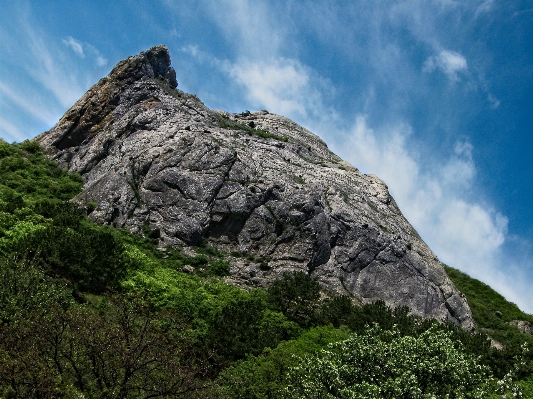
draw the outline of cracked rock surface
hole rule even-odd
[[[463,295],[455,288],[436,257],[405,218],[383,182],[376,176],[363,174],[331,152],[319,137],[284,117],[263,111],[234,114],[208,109],[197,97],[178,90],[175,71],[170,66],[170,57],[166,46],[158,46],[121,62],[82,97],[51,130],[35,138],[60,165],[83,176],[85,190],[75,198],[81,203],[96,202],[98,206],[91,216],[94,221],[126,228],[141,234],[149,230],[164,245],[183,247],[199,244],[203,240],[222,250],[254,255],[254,262],[232,257],[230,281],[238,285],[265,286],[286,272],[303,271],[318,279],[331,292],[354,296],[363,303],[381,300],[392,306],[409,305],[413,314],[454,322],[466,329],[473,329],[472,315]]]

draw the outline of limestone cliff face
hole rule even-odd
[[[76,199],[81,202],[96,202],[99,207],[90,215],[96,222],[113,224],[142,234],[149,230],[164,245],[184,246],[198,244],[203,239],[221,250],[254,254],[256,261],[246,262],[239,257],[232,258],[231,281],[237,284],[266,285],[284,272],[304,270],[333,292],[352,295],[364,303],[381,299],[391,306],[406,305],[417,315],[453,321],[467,329],[473,328],[471,312],[462,294],[454,287],[436,257],[401,213],[385,184],[374,175],[365,175],[332,153],[320,138],[286,118],[264,111],[231,114],[209,109],[196,97],[176,89],[177,83],[166,46],[158,46],[121,62],[82,97],[51,130],[36,138],[58,162],[71,171],[80,173],[85,180],[84,190]]]

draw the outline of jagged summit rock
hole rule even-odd
[[[253,255],[253,259],[232,258],[230,282],[243,285],[267,285],[286,271],[306,271],[331,291],[354,296],[364,303],[382,299],[391,306],[407,305],[417,315],[452,321],[466,329],[473,329],[472,315],[464,297],[453,285],[436,257],[404,217],[382,181],[375,176],[363,174],[331,152],[319,137],[284,117],[263,111],[234,114],[208,109],[197,97],[176,89],[177,82],[166,47],[158,46],[121,62],[81,98],[52,129],[36,138],[55,159],[66,168],[84,176],[84,190],[76,199],[81,202],[95,202],[99,205],[90,217],[99,223],[106,223],[158,238],[162,245],[185,246],[199,244],[203,239],[219,249]]]
[[[174,69],[170,66],[170,55],[165,45],[159,45],[137,55],[129,58],[118,63],[107,77],[102,79],[87,92],[61,119],[54,129],[55,135],[45,136],[49,138],[53,137],[53,142],[43,141],[44,145],[51,146],[60,150],[80,145],[85,140],[95,135],[112,117],[112,112],[121,101],[121,96],[139,80],[148,79],[158,79],[167,84],[172,88],[177,88],[176,74]],[[147,93],[137,93],[140,95],[130,98],[134,101],[143,101],[142,95]]]

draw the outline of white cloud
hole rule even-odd
[[[294,59],[279,57],[274,58],[252,59],[244,57],[232,63],[228,60],[221,60],[203,51],[196,45],[187,45],[180,48],[182,52],[189,54],[201,63],[207,64],[229,76],[235,84],[244,89],[244,95],[251,109],[265,109],[297,120],[301,123],[317,124],[326,119],[329,122],[337,117],[337,113],[332,109],[326,106],[324,96],[332,96],[334,92],[333,85],[326,79],[320,76],[317,72]]]
[[[102,67],[106,65],[107,65],[108,60],[105,58],[101,56],[97,56],[99,57],[96,57],[96,63],[98,67]]]
[[[79,56],[83,58],[85,58],[85,54],[84,52],[82,43],[70,36],[67,36],[67,38],[62,40],[62,41],[65,45],[69,47]]]
[[[218,26],[228,42],[239,49],[239,53],[253,59],[263,59],[278,54],[280,47],[284,44],[286,24],[280,23],[284,16],[280,13],[276,15],[270,11],[274,6],[269,2],[254,0],[227,0],[222,5],[218,2],[205,1],[206,10]]]
[[[232,65],[229,71],[230,75],[240,84],[246,87],[248,98],[255,103],[280,113],[288,115],[298,114],[305,117],[306,115],[306,101],[302,101],[307,93],[316,98],[317,93],[310,92],[309,87],[309,71],[296,61],[284,59],[277,59],[270,62],[261,62],[246,61],[238,64]]]
[[[500,102],[493,94],[489,93],[488,92],[487,99],[489,102],[492,109],[496,109],[499,107],[500,103]]]
[[[199,50],[198,46],[194,45],[189,45],[181,47],[181,51],[189,54],[196,58],[198,58],[199,54]]]
[[[234,81],[245,89],[245,96],[254,108],[263,109],[286,116],[310,128],[317,128],[328,126],[338,122],[339,116],[336,110],[327,104],[327,100],[335,95],[332,83],[327,79],[321,76],[314,70],[294,59],[279,57],[278,58],[258,61],[245,59],[232,64],[227,61],[221,64],[226,71]]]
[[[464,56],[454,51],[443,50],[437,55],[428,57],[424,63],[422,71],[431,73],[436,69],[440,69],[448,78],[451,82],[459,81],[458,72],[464,72],[468,70],[467,62]]]
[[[440,171],[441,180],[442,180],[444,184],[450,187],[463,188],[469,188],[476,174],[476,170],[472,156],[473,145],[466,141],[464,142],[456,142],[454,149],[454,153]]]
[[[475,18],[477,18],[480,14],[485,13],[492,11],[495,4],[495,1],[493,0],[487,0],[478,6],[475,12]]]
[[[89,53],[94,60],[95,64],[99,67],[105,66],[108,62],[94,46],[88,43],[83,43],[68,35],[67,38],[62,40],[64,44],[72,49],[76,54],[82,58],[86,58],[86,53]]]
[[[92,45],[88,43],[84,43],[84,46],[89,54],[91,55],[94,60],[97,67],[102,67],[108,64],[108,60],[104,57],[102,55],[97,48]]]

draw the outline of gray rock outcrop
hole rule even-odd
[[[516,327],[520,332],[531,335],[533,334],[533,330],[532,326],[530,322],[525,320],[514,320],[508,323],[511,324],[509,325]]]
[[[436,257],[404,217],[384,183],[376,176],[363,174],[331,152],[319,137],[284,117],[263,111],[234,114],[208,109],[197,97],[176,89],[177,83],[166,46],[158,46],[121,62],[82,97],[51,130],[36,138],[59,164],[83,176],[85,190],[76,199],[81,202],[96,202],[98,206],[91,216],[97,223],[106,223],[158,238],[162,245],[185,246],[198,244],[203,240],[222,250],[255,255],[252,262],[232,258],[230,281],[237,284],[266,285],[286,271],[304,271],[317,278],[328,289],[336,293],[353,295],[364,303],[382,299],[391,306],[407,305],[415,315],[453,321],[467,330],[473,327],[472,315],[464,297],[453,285]]]

